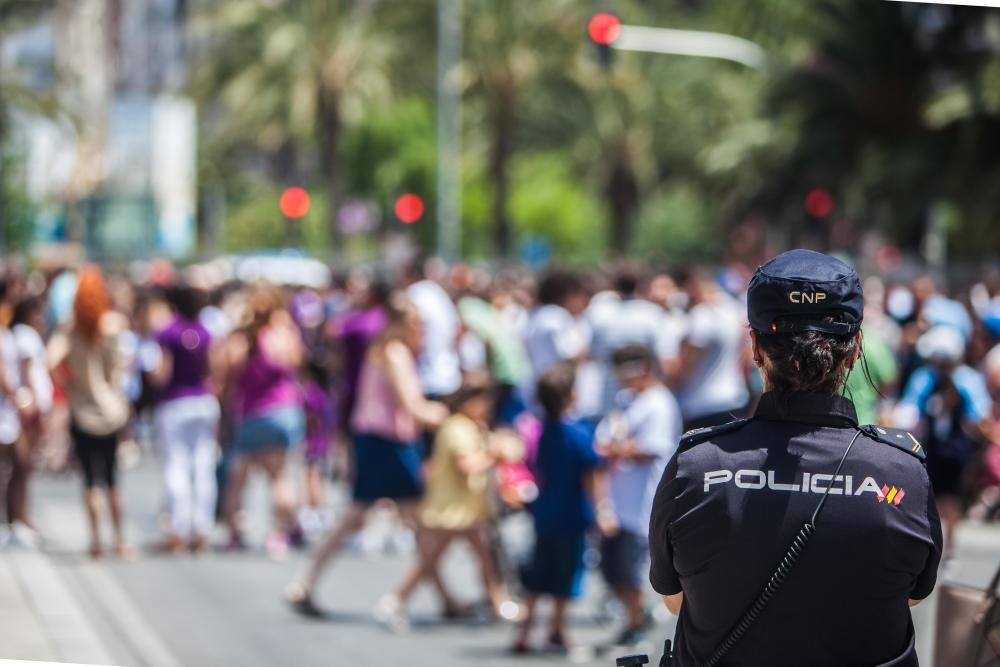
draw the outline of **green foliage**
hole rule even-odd
[[[278,249],[295,243],[296,238],[301,238],[301,247],[322,257],[329,245],[328,229],[324,222],[326,215],[326,199],[322,192],[310,191],[311,206],[309,213],[299,221],[287,221],[280,212],[279,205],[280,189],[268,183],[258,183],[245,198],[229,202],[224,237],[224,247],[227,252],[237,252],[262,249]],[[291,226],[299,226],[298,230]]]
[[[426,101],[418,98],[408,98],[385,105],[366,115],[348,134],[344,141],[345,189],[347,196],[367,199],[382,208],[383,225],[398,224],[393,215],[393,203],[400,194],[410,192],[417,194],[424,200],[426,208],[422,221],[414,230],[424,247],[434,247],[434,224],[426,224],[435,220],[435,182],[436,150],[433,113]]]
[[[632,254],[647,260],[664,262],[674,265],[695,261],[718,259],[721,255],[724,236],[720,232],[717,220],[705,202],[694,189],[688,186],[678,186],[657,193],[647,199],[641,211],[631,248]]]
[[[518,158],[513,165],[513,193],[511,199],[511,212],[519,239],[541,238],[548,242],[555,258],[562,262],[581,263],[596,263],[604,257],[607,219],[598,196],[572,174],[564,157],[558,154],[541,154],[533,156]]]
[[[23,172],[23,164],[16,156],[0,152],[0,247],[4,252],[25,250],[32,240],[36,208],[27,196],[23,181],[18,175]]]
[[[609,255],[611,246],[671,262],[722,256],[728,229],[748,218],[766,219],[773,239],[795,239],[802,222],[802,197],[813,187],[829,188],[838,203],[838,215],[916,251],[931,207],[945,203],[955,212],[949,246],[955,254],[988,255],[1000,242],[994,211],[1000,209],[1000,58],[976,45],[995,43],[1000,15],[977,9],[936,7],[862,0],[653,2],[621,0],[613,8],[627,23],[726,32],[752,40],[768,51],[768,66],[760,72],[712,59],[615,52],[611,69],[602,69],[584,32],[594,6],[573,0],[525,4],[516,0],[484,0],[465,5],[463,61],[450,76],[463,92],[462,251],[469,258],[491,259],[528,238],[547,238],[559,259],[594,262]],[[387,227],[392,224],[391,202],[404,190],[420,193],[429,207],[422,223],[409,230],[425,247],[434,248],[436,17],[434,0],[391,3],[380,0],[217,0],[202,18],[208,57],[197,63],[195,89],[205,108],[201,169],[205,181],[223,182],[231,197],[229,244],[273,245],[284,236],[280,220],[270,214],[274,188],[294,178],[327,193],[315,199],[365,198],[382,208]],[[819,220],[809,229],[820,245],[829,225]],[[322,244],[326,237],[305,232],[309,243]],[[262,196],[260,180],[275,184]]]

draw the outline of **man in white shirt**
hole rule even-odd
[[[418,357],[418,371],[425,395],[429,398],[438,398],[451,394],[459,388],[462,379],[458,352],[459,319],[456,307],[450,297],[438,283],[426,278],[423,261],[415,261],[406,271],[404,276],[407,296],[420,315],[424,326],[424,346]]]
[[[625,266],[618,271],[614,279],[614,297],[597,302],[597,296],[591,303],[585,316],[592,332],[590,354],[597,366],[600,379],[600,397],[592,412],[599,417],[605,415],[613,406],[619,387],[611,367],[611,356],[614,351],[626,345],[641,345],[652,351],[660,362],[678,357],[681,334],[678,323],[667,315],[663,308],[638,295],[641,277],[637,267]]]
[[[587,352],[589,337],[586,330],[576,319],[583,311],[587,304],[587,295],[583,285],[575,275],[564,271],[552,271],[544,277],[539,285],[537,298],[539,306],[530,316],[525,332],[525,346],[532,370],[527,387],[524,387],[525,395],[534,398],[537,380],[545,370],[562,361],[580,361]]]
[[[684,282],[691,304],[688,317],[686,335],[681,346],[680,367],[673,386],[679,387],[678,399],[684,420],[685,431],[695,428],[718,425],[739,418],[745,410],[750,398],[744,371],[748,341],[745,312],[735,300],[721,289],[710,274],[697,270]]]
[[[681,414],[672,393],[659,381],[656,356],[649,348],[639,345],[627,345],[612,353],[611,364],[618,382],[623,389],[619,396],[620,408],[611,412],[597,426],[596,441],[607,462],[610,505],[598,508],[599,514],[613,511],[618,527],[617,534],[601,539],[601,569],[605,580],[627,610],[627,624],[615,644],[627,647],[641,642],[647,624],[642,603],[647,574],[649,521],[656,489],[668,461],[677,449],[681,434]]]

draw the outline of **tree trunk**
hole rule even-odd
[[[610,214],[609,244],[614,255],[619,256],[627,254],[632,237],[634,218],[639,205],[639,190],[637,180],[629,160],[626,147],[616,149],[612,164],[609,169],[605,188]]]
[[[318,103],[318,111],[320,154],[320,164],[324,177],[327,196],[327,221],[331,256],[340,248],[337,221],[338,205],[341,192],[341,178],[339,170],[339,153],[342,130],[342,123],[339,108],[339,99],[335,92],[328,91],[320,93]]]
[[[286,139],[280,147],[273,153],[271,157],[274,180],[281,185],[282,189],[291,186],[302,186],[297,147],[292,139]],[[303,219],[285,219],[286,226],[284,240],[287,247],[302,248],[304,244]]]
[[[510,187],[509,165],[513,150],[514,114],[514,97],[513,90],[507,90],[505,94],[499,95],[494,101],[493,130],[493,139],[490,160],[490,174],[494,190],[492,209],[494,240],[496,252],[502,260],[510,257],[513,237],[508,209],[508,202]]]

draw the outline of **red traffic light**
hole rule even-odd
[[[398,197],[395,202],[394,209],[395,214],[398,219],[405,224],[413,224],[420,220],[424,212],[425,208],[424,202],[417,194],[407,193]]]
[[[298,219],[304,217],[308,212],[310,208],[310,198],[308,192],[304,189],[300,187],[288,187],[282,193],[279,202],[279,206],[282,213],[287,217],[293,219]]]
[[[823,218],[831,214],[834,207],[834,201],[832,195],[827,190],[821,189],[814,189],[808,193],[805,199],[805,210],[811,216],[817,218]]]
[[[611,44],[619,37],[621,30],[621,23],[618,17],[610,13],[602,12],[594,15],[590,20],[588,27],[588,34],[592,41],[599,45],[605,46]]]

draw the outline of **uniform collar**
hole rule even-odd
[[[852,401],[842,396],[837,395],[813,393],[781,393],[772,391],[762,394],[755,412],[754,418],[775,421],[790,421],[835,426],[858,426],[856,410]]]

